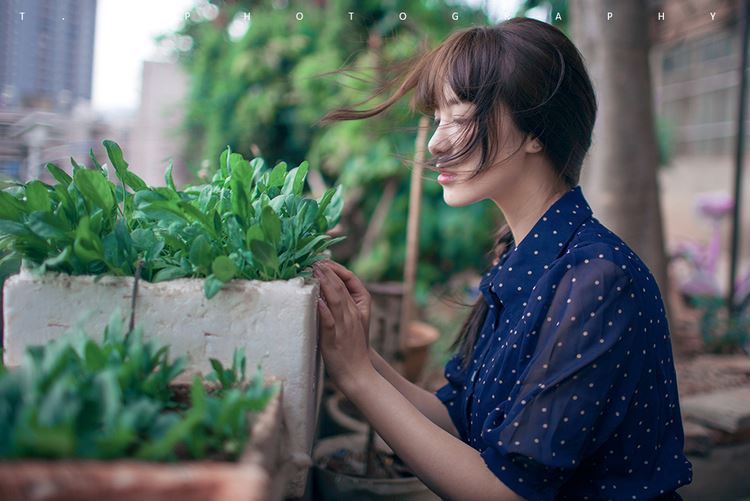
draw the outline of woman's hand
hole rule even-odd
[[[313,264],[313,275],[320,280],[321,296],[318,301],[319,319],[319,345],[329,375],[341,389],[349,383],[358,382],[362,377],[367,375],[369,370],[374,370],[369,357],[369,345],[360,308],[339,276],[326,261]],[[369,314],[369,300],[367,304]],[[364,301],[365,297],[359,296]]]
[[[342,265],[331,260],[327,259],[316,263],[328,266],[339,278],[345,285],[355,303],[360,314],[364,331],[369,344],[369,333],[371,305],[371,296],[362,282],[355,274]]]

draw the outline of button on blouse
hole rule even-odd
[[[638,256],[618,237],[594,218],[579,186],[574,187],[552,205],[517,246],[509,247],[498,262],[483,274],[479,288],[489,308],[467,367],[462,367],[457,353],[449,360],[444,370],[447,383],[435,393],[444,403],[462,439],[480,452],[488,468],[507,486],[528,500],[682,499],[674,490],[692,482],[692,465],[683,453],[684,438],[670,337],[662,298],[654,277]]]

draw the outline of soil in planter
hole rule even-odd
[[[366,475],[366,451],[353,451],[343,448],[338,450],[332,455],[323,457],[317,462],[317,466],[332,472],[357,477],[382,479],[405,478],[411,478],[416,476],[407,466],[397,455],[380,451],[376,452],[374,472],[373,470],[370,475]]]
[[[215,451],[206,454],[200,459],[196,459],[192,458],[184,444],[178,444],[174,450],[177,460],[183,462],[219,462],[236,463],[239,459],[234,457],[230,454],[223,451]],[[174,404],[173,408],[164,410],[164,412],[177,412],[181,413],[187,411],[190,407],[191,403],[190,396],[190,385],[183,383],[175,383],[170,386],[171,397],[170,401]],[[215,383],[203,382],[208,395],[214,395],[219,391],[219,387]],[[249,416],[247,426],[251,430],[258,415],[253,415]]]

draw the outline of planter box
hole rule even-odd
[[[155,339],[170,346],[170,356],[185,356],[188,361],[187,374],[210,371],[209,358],[218,358],[225,366],[230,365],[235,347],[245,346],[248,372],[252,373],[260,361],[265,375],[278,377],[284,384],[283,412],[287,433],[288,456],[294,467],[286,495],[297,498],[304,493],[322,391],[323,364],[317,345],[317,298],[319,294],[318,280],[298,277],[285,281],[232,280],[209,301],[203,294],[203,279],[179,279],[157,283],[139,281],[135,309],[135,323],[144,325],[144,339]],[[126,320],[130,317],[134,277],[101,276],[97,283],[94,276],[73,276],[51,272],[37,278],[23,268],[20,273],[6,279],[3,293],[4,361],[7,366],[18,366],[27,346],[44,344],[64,333],[85,312],[91,316],[84,324],[91,335],[101,335],[112,311],[119,306]]]
[[[32,499],[41,500],[75,500],[82,501],[106,499],[110,501],[175,499],[223,501],[237,500],[282,501],[290,470],[290,463],[283,463],[282,449],[283,413],[283,388],[262,411],[253,417],[250,439],[239,462],[199,461],[186,461],[175,463],[162,463],[127,460],[104,461],[75,459],[54,461],[36,460],[0,462],[0,499],[11,501]]]

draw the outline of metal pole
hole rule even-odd
[[[740,208],[742,197],[742,178],[744,153],[747,78],[749,26],[748,17],[750,10],[750,0],[740,0],[740,25],[741,55],[739,97],[739,106],[735,158],[734,195],[734,202],[732,226],[732,236],[730,266],[729,287],[727,302],[729,313],[731,318],[735,312],[737,306],[734,301],[735,285],[740,237],[740,222],[741,212]]]

